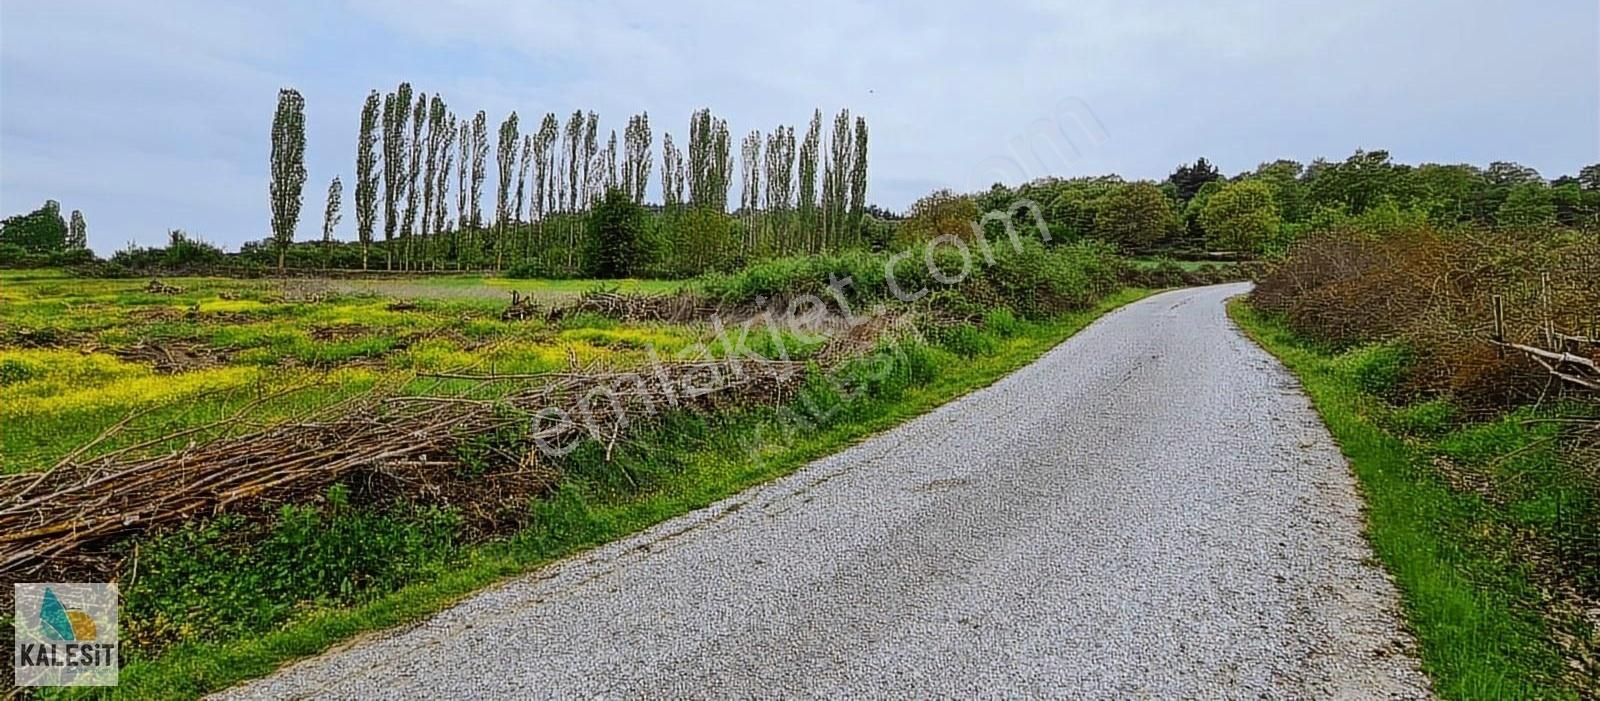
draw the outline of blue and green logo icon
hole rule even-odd
[[[40,621],[47,635],[56,640],[80,642],[94,641],[96,637],[96,626],[92,617],[82,610],[66,608],[51,588],[45,588],[41,601],[39,615]]]

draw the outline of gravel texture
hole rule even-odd
[[[417,626],[364,639],[223,694],[235,698],[777,697],[1372,698],[1408,699],[1432,696],[1397,615],[1397,593],[1364,542],[1362,505],[1348,467],[1290,374],[1231,326],[1223,302],[1248,287],[1228,285],[1162,293],[1112,313],[1009,378],[784,478],[481,593]]]

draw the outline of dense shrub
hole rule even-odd
[[[1541,276],[1550,275],[1554,326],[1572,331],[1589,330],[1600,320],[1600,243],[1593,235],[1571,232],[1445,231],[1419,227],[1382,235],[1346,228],[1309,236],[1290,247],[1288,254],[1269,269],[1250,297],[1254,307],[1282,315],[1290,327],[1302,335],[1341,347],[1388,340],[1403,340],[1415,355],[1404,381],[1411,391],[1445,391],[1473,405],[1496,405],[1540,395],[1546,378],[1545,371],[1519,353],[1504,353],[1490,342],[1493,334],[1493,297],[1504,298],[1506,340],[1528,343],[1542,339]]]

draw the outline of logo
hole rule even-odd
[[[19,583],[15,585],[15,642],[13,662],[17,686],[107,686],[116,684],[119,665],[118,626],[118,595],[115,583]]]

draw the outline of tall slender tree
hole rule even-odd
[[[836,246],[842,242],[843,227],[845,220],[849,187],[848,176],[853,160],[853,137],[848,109],[844,109],[836,116],[829,144],[829,154],[824,173],[822,213],[825,245]]]
[[[430,103],[428,114],[428,125],[422,193],[423,197],[422,219],[419,231],[421,235],[424,260],[431,259],[427,253],[431,239],[443,228],[437,225],[438,215],[436,210],[445,207],[439,195],[439,179],[448,180],[448,168],[440,169],[441,163],[446,157],[446,143],[453,134],[453,126],[447,124],[448,111],[441,97],[435,93]]]
[[[598,122],[598,115],[594,112],[589,110],[584,126],[582,163],[583,171],[582,178],[583,192],[582,203],[585,210],[589,209],[598,197],[598,188],[593,186],[595,182],[593,175],[596,169],[597,162],[595,158],[599,151],[597,138]]]
[[[362,269],[366,270],[368,266],[368,250],[372,242],[377,211],[379,176],[377,171],[378,155],[376,149],[379,138],[380,104],[381,100],[378,91],[373,90],[368,95],[361,114],[356,157],[356,190],[355,194],[357,231],[362,253]]]
[[[611,130],[603,158],[605,165],[605,191],[618,188],[617,155],[617,136],[615,130]]]
[[[583,110],[576,110],[571,116],[566,124],[563,136],[562,153],[566,162],[565,177],[563,183],[565,211],[577,211],[578,205],[580,176],[582,172],[580,166],[582,137],[586,122]]]
[[[273,237],[278,253],[278,267],[280,275],[284,269],[285,254],[295,234],[301,207],[306,171],[304,162],[305,148],[305,100],[297,90],[281,89],[279,95],[278,104],[272,125],[270,160],[271,179],[269,188]]]
[[[446,229],[446,221],[448,217],[448,198],[451,172],[454,160],[457,120],[455,114],[449,113],[443,123],[438,174],[435,183],[436,190],[434,200],[436,204],[434,215],[435,219],[432,229],[437,239]],[[448,254],[453,261],[455,250],[449,250]]]
[[[412,89],[409,83],[402,82],[395,91],[385,96],[384,104],[383,145],[384,227],[386,269],[393,269],[393,240],[397,232],[401,211],[401,200],[405,193],[406,159],[406,125],[410,113]]]
[[[868,129],[864,118],[858,115],[855,120],[855,131],[853,149],[853,157],[849,177],[849,213],[848,220],[849,234],[858,238],[861,236],[862,219],[864,215],[867,183],[867,155]]]
[[[70,214],[65,245],[66,250],[82,250],[87,248],[87,225],[81,210],[74,209]]]
[[[631,118],[625,132],[624,156],[621,176],[624,188],[636,203],[643,203],[652,163],[650,151],[652,139],[647,113],[642,113]]]
[[[528,177],[532,166],[533,150],[533,132],[523,136],[520,156],[518,160],[517,175],[515,193],[513,198],[514,206],[513,221],[524,222],[524,210],[527,192]],[[528,207],[529,220],[531,218],[532,210],[531,203]]]
[[[502,266],[508,220],[510,215],[509,204],[510,189],[513,172],[516,166],[517,149],[520,138],[517,113],[513,110],[500,126],[497,154],[496,211],[495,269],[499,270]]]
[[[411,130],[407,143],[404,187],[406,200],[400,231],[402,249],[401,264],[403,269],[409,269],[411,265],[414,232],[419,209],[420,195],[419,181],[426,144],[423,131],[427,121],[428,95],[420,94],[411,110]]]
[[[486,177],[486,162],[488,150],[487,133],[487,117],[485,112],[481,110],[475,114],[472,124],[472,153],[470,193],[471,218],[473,227],[478,230],[484,228],[481,205],[482,188]]]
[[[816,230],[817,226],[817,171],[820,151],[821,113],[819,109],[815,111],[799,151],[797,195],[797,204],[796,209],[806,250],[813,252],[817,250]]]
[[[470,239],[463,241],[463,236],[471,223],[468,201],[469,191],[469,176],[472,147],[472,127],[469,121],[461,119],[459,131],[459,160],[457,164],[457,218],[453,229],[451,258],[459,269],[464,247],[470,243]]]
[[[554,160],[552,149],[560,134],[560,121],[554,113],[547,113],[543,119],[533,141],[534,159],[534,185],[533,208],[530,214],[537,222],[535,230],[538,236],[541,261],[544,265],[549,265],[548,250],[549,246],[545,233],[545,214],[556,206],[553,183],[558,169]]]
[[[685,173],[685,154],[674,145],[670,132],[663,134],[663,165],[661,175],[664,207],[669,211],[675,209],[684,203]]]
[[[324,267],[326,267],[334,239],[333,233],[343,217],[341,211],[343,186],[339,177],[335,176],[331,181],[328,188],[325,208],[322,239],[323,247]]]
[[[753,130],[743,138],[741,145],[741,199],[739,208],[745,221],[744,243],[747,251],[753,251],[757,246],[759,237],[757,229],[760,200],[760,176],[762,136],[759,130]]]

